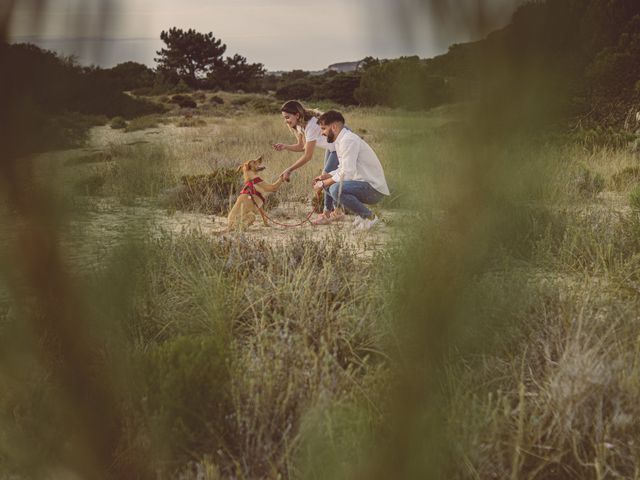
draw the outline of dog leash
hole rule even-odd
[[[292,228],[301,226],[308,222],[315,227],[315,226],[310,220],[311,216],[312,216],[316,209],[314,207],[312,210],[305,218],[303,221],[296,224],[286,224],[280,223],[274,220],[267,215],[263,208],[259,207],[252,194],[248,193],[248,194],[252,201],[254,205],[264,217],[274,224],[283,227],[288,228]],[[316,192],[316,197],[319,201],[320,192]]]

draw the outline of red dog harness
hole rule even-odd
[[[263,181],[260,177],[255,177],[254,179],[246,182],[243,189],[239,194],[246,194],[250,196],[254,195],[261,199],[264,205],[265,199],[261,193],[256,190],[255,185]]]

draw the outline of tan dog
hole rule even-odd
[[[238,172],[242,171],[244,180],[244,187],[230,212],[228,216],[228,230],[234,229],[240,225],[247,226],[253,224],[256,218],[256,212],[260,213],[265,226],[269,226],[267,219],[262,208],[264,204],[266,195],[276,192],[282,183],[281,177],[273,184],[267,183],[258,177],[258,172],[267,168],[262,165],[263,160],[261,156],[254,160],[248,161],[238,167]]]

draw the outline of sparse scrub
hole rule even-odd
[[[125,132],[132,132],[137,131],[154,128],[158,127],[159,120],[157,116],[153,115],[138,117],[133,119],[127,124],[125,128]]]
[[[640,290],[640,227],[634,158],[623,148],[595,147],[589,152],[575,142],[522,139],[501,152],[486,144],[478,155],[504,157],[484,178],[485,162],[462,189],[449,184],[465,163],[454,154],[458,109],[418,114],[376,108],[347,110],[347,125],[365,135],[384,165],[393,195],[382,204],[381,216],[397,205],[400,220],[392,225],[392,239],[369,258],[358,253],[363,244],[342,232],[319,240],[288,229],[281,244],[261,239],[249,232],[226,236],[162,229],[136,232],[144,242],[126,262],[126,307],[114,323],[123,330],[125,352],[110,349],[119,342],[106,335],[104,361],[126,357],[128,389],[121,397],[125,416],[120,459],[132,455],[166,477],[197,478],[206,469],[222,478],[356,478],[379,453],[372,443],[394,426],[388,423],[405,359],[411,354],[403,337],[435,339],[418,353],[432,362],[432,351],[443,351],[444,371],[428,389],[440,419],[424,428],[409,445],[381,439],[381,450],[426,458],[434,450],[447,462],[446,478],[601,479],[614,470],[620,478],[633,478],[640,465],[640,454],[634,442],[639,430],[637,348],[637,294]],[[205,105],[213,111],[238,110],[234,118],[206,116],[206,124],[196,129],[167,128],[171,135],[149,137],[150,145],[116,145],[64,161],[75,194],[113,197],[128,205],[150,196],[168,209],[224,215],[243,184],[237,165],[262,153],[265,157],[264,179],[274,179],[298,154],[272,152],[271,142],[294,142],[277,114],[255,112],[255,103],[276,104],[269,97],[220,93],[225,105]],[[47,417],[48,378],[27,381],[18,397],[0,400],[3,425],[40,432],[36,424]],[[321,151],[266,203],[296,203],[301,210],[311,209],[309,179],[323,168]],[[96,245],[102,256],[95,271],[77,271],[100,291],[115,283],[102,277],[114,248]],[[466,212],[476,206],[475,183],[494,196],[476,225]],[[143,225],[168,216],[153,205],[133,223]],[[398,323],[397,310],[409,303],[417,305],[410,323]],[[424,412],[412,411],[406,425],[410,440]],[[406,273],[427,258],[429,270],[413,278]],[[447,314],[448,341],[432,326]],[[39,435],[34,448],[44,452],[55,438]],[[81,244],[99,243],[80,223]],[[457,263],[468,252],[482,252],[482,258]],[[425,360],[413,375],[432,376]],[[421,443],[436,431],[437,447]],[[17,320],[0,315],[0,329]],[[424,314],[441,304],[443,316]],[[201,225],[211,225],[211,217],[201,217]]]
[[[74,162],[77,166],[88,162],[92,168],[88,171],[82,169],[73,172],[73,192],[82,195],[112,195],[123,201],[130,202],[137,197],[155,197],[176,182],[170,160],[165,149],[158,146],[137,145],[133,146],[113,146],[108,150],[97,155],[94,163],[94,157],[89,157],[90,161]]]
[[[185,117],[178,121],[177,126],[180,127],[199,127],[206,126],[206,121],[200,118],[194,117]]]
[[[630,166],[624,168],[620,171],[614,174],[611,179],[614,187],[619,190],[623,190],[631,184],[635,184],[640,182],[640,167],[636,166]]]
[[[197,104],[192,96],[180,94],[176,94],[171,97],[171,102],[176,104],[181,108],[197,108]]]
[[[111,120],[110,127],[113,129],[124,129],[127,127],[127,123],[125,119],[123,117],[117,116],[119,117],[115,117]]]
[[[268,475],[294,476],[296,466],[290,460],[301,439],[298,430],[310,406],[326,407],[328,402],[373,400],[362,396],[362,390],[353,391],[354,383],[364,387],[385,371],[381,356],[376,354],[385,323],[379,321],[383,306],[378,261],[373,265],[357,262],[347,246],[339,238],[322,245],[306,238],[294,238],[281,249],[240,236],[234,239],[211,239],[195,233],[176,239],[165,237],[148,245],[144,256],[137,259],[136,307],[126,329],[144,348],[135,353],[146,379],[138,383],[146,391],[143,417],[153,421],[149,426],[175,426],[168,450],[157,449],[155,459],[167,461],[166,454],[179,455],[189,445],[196,460],[220,448],[215,463],[225,475],[253,478]],[[189,395],[196,381],[200,397]],[[197,412],[206,395],[206,410]],[[365,423],[373,422],[371,411]]]
[[[574,185],[575,183],[575,188],[578,194],[583,197],[592,198],[598,195],[604,189],[605,181],[601,174],[593,174],[588,168],[583,165],[579,165],[575,174]]]
[[[637,186],[630,192],[629,197],[630,207],[636,211],[640,211],[640,186]]]

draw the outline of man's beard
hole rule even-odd
[[[333,131],[329,131],[326,137],[328,143],[333,143],[335,140],[335,136]]]

